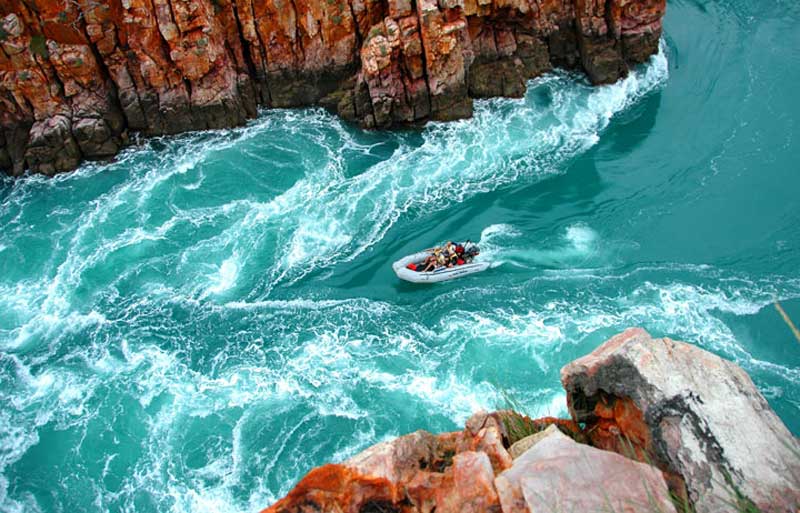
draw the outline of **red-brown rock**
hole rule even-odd
[[[667,486],[659,470],[613,453],[583,445],[561,433],[565,430],[572,435],[580,435],[579,427],[570,421],[552,418],[532,419],[510,411],[477,413],[467,421],[464,431],[434,435],[421,431],[373,446],[343,463],[318,467],[307,474],[288,495],[262,513],[382,512],[405,513],[511,513],[546,510],[551,501],[570,506],[566,511],[599,511],[610,502],[617,510],[631,512],[672,511]],[[513,461],[505,448],[523,434],[537,431],[539,441]]]
[[[463,431],[435,435],[420,431],[371,447],[341,464],[321,466],[308,473],[288,495],[267,509],[263,513],[359,512],[372,511],[414,513],[499,513],[504,510],[497,492],[497,477],[514,471],[516,464],[506,448],[521,434],[516,429],[524,429],[526,433],[545,430],[550,426],[559,431],[566,430],[573,435],[579,432],[578,426],[568,420],[548,418],[534,420],[510,411],[492,413],[478,412],[468,420]],[[630,465],[640,465],[630,460]],[[607,452],[610,457],[619,457]]]
[[[625,75],[629,65],[640,63],[657,51],[666,0],[415,0],[107,0],[37,0],[35,10],[21,0],[0,1],[0,168],[18,175],[27,170],[49,174],[73,168],[83,159],[112,157],[126,142],[130,131],[151,135],[239,125],[256,114],[256,106],[287,107],[320,104],[368,128],[470,117],[473,97],[524,95],[527,80],[558,66],[583,68],[594,83],[609,83]]]
[[[510,467],[510,459],[501,442],[502,436],[497,425],[481,427],[475,435],[468,430],[437,435],[421,431],[373,446],[343,463],[336,465],[325,465],[309,472],[288,495],[264,511],[264,513],[341,511],[346,512],[373,511],[397,511],[429,513],[433,511],[449,513],[499,511],[499,502],[493,484],[496,473]]]

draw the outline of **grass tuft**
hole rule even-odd
[[[38,56],[46,59],[48,56],[48,51],[46,45],[46,40],[44,36],[40,35],[36,35],[31,38],[29,46],[32,53]]]
[[[542,412],[526,412],[526,408],[506,389],[499,384],[494,385],[502,399],[497,407],[498,413],[506,428],[508,435],[508,443],[509,447],[520,440],[543,431],[553,424],[563,433],[579,443],[588,443],[586,436],[581,432],[579,427],[570,420],[538,415]]]

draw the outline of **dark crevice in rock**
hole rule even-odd
[[[259,44],[258,50],[261,55],[262,63],[262,74],[257,74],[255,79],[264,89],[266,96],[260,95],[262,104],[268,107],[273,104],[272,95],[267,72],[269,64],[268,51],[261,36],[261,33],[258,26],[258,19],[255,13],[255,8],[253,4],[253,0],[245,0],[249,6],[254,28],[255,35]]]
[[[613,18],[613,10],[614,0],[605,0],[604,9],[604,18],[606,25],[607,31],[606,38],[617,40],[614,34],[614,30],[615,26]]]
[[[242,50],[242,54],[250,76],[255,77],[257,76],[255,63],[253,59],[252,52],[249,42],[245,39],[242,24],[238,12],[238,3],[234,0],[231,3],[232,14],[236,24],[237,34]]]
[[[188,109],[192,125],[196,126],[198,122],[192,114],[193,108],[192,97],[192,91],[193,87],[191,81],[186,78],[182,78],[182,80],[187,96],[189,100],[187,103],[187,109]],[[203,121],[203,128],[208,128],[207,124]]]
[[[324,31],[323,30],[322,24],[320,20],[317,20],[316,22],[318,35],[322,44],[325,45]]]
[[[306,60],[305,51],[303,40],[303,30],[300,21],[300,12],[297,7],[295,0],[288,0],[294,13],[295,27],[295,42],[300,53],[299,57],[295,52],[296,65],[301,69]],[[292,45],[293,53],[295,49],[295,45]]]
[[[364,36],[361,32],[356,14],[353,5],[353,0],[342,0],[347,3],[352,19],[355,34],[357,43],[354,58],[357,59],[359,55],[359,49],[361,48],[364,41]]]
[[[358,513],[400,513],[401,510],[390,501],[370,500],[366,502],[359,508]]]
[[[432,91],[430,83],[425,40],[423,36],[423,23],[418,4],[418,0],[411,0],[411,8],[413,13],[417,18],[419,38],[422,50],[421,55],[423,76],[427,91],[426,97],[427,99],[427,109],[429,117],[433,112]]]

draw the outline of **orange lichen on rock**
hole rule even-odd
[[[314,469],[305,476],[288,495],[269,508],[265,509],[263,513],[302,511],[336,511],[344,503],[351,505],[352,511],[358,511],[368,502],[378,502],[393,503],[398,490],[387,479],[362,475],[343,465],[329,464]]]
[[[496,474],[511,466],[511,461],[501,442],[502,436],[497,425],[487,425],[473,433],[468,430],[434,435],[421,431],[376,445],[340,464],[329,464],[314,469],[305,476],[288,495],[268,508],[263,513],[331,511],[356,512],[368,511],[399,512],[444,512],[449,513],[499,511],[499,502],[493,483]]]
[[[652,457],[652,439],[649,428],[644,420],[643,415],[630,398],[618,398],[604,394],[594,407],[594,414],[598,417],[596,421],[587,425],[586,433],[592,444],[596,447],[620,453],[641,461],[646,461]]]
[[[793,511],[800,507],[800,445],[771,409],[745,372],[734,364],[695,346],[667,339],[655,339],[642,329],[631,329],[610,339],[591,353],[565,366],[561,372],[569,409],[574,420],[585,425],[585,431],[592,445],[653,465],[661,470],[672,491],[699,512],[727,511],[732,503],[751,504],[763,511]]]

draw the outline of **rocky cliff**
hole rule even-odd
[[[566,366],[561,372],[572,420],[548,418],[534,420],[510,411],[474,414],[462,431],[434,435],[421,431],[373,446],[345,462],[318,467],[305,476],[288,495],[261,513],[525,513],[545,511],[666,513],[671,511],[720,512],[797,512],[800,507],[800,442],[788,431],[741,368],[694,346],[668,339],[652,339],[644,330],[631,329],[613,338],[589,355]]]
[[[522,96],[526,81],[556,66],[584,70],[594,84],[613,82],[657,51],[666,0],[317,0],[0,0],[0,169],[19,175],[26,170],[49,174],[74,168],[84,159],[102,159],[116,154],[131,134],[158,135],[190,130],[236,126],[255,115],[258,106],[278,108],[319,104],[368,128],[470,117],[473,97]]]

